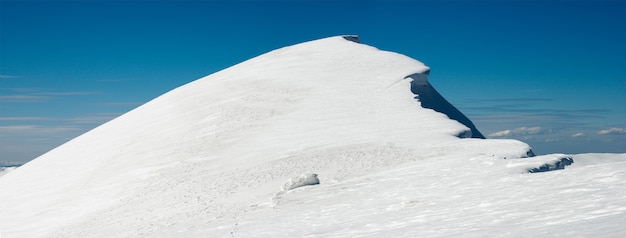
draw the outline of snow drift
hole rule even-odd
[[[414,88],[417,83],[431,87],[426,77],[430,69],[422,63],[400,54],[384,51],[362,44],[353,36],[321,39],[275,50],[177,88],[62,145],[0,178],[0,231],[3,237],[208,237],[391,236],[395,237],[525,235],[551,235],[564,230],[574,234],[608,235],[623,233],[625,205],[623,191],[609,188],[624,186],[624,159],[599,164],[592,159],[582,163],[573,155],[574,164],[563,170],[534,174],[520,172],[518,162],[533,154],[527,144],[514,140],[491,140],[461,137],[483,137],[470,121],[432,88]],[[275,196],[285,181],[312,170],[324,179],[324,183]],[[540,156],[536,164],[544,162]]]

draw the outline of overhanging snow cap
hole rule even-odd
[[[357,35],[343,35],[345,36],[341,36],[345,39],[349,41],[355,42],[356,43],[360,43],[360,37]]]

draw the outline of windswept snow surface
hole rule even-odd
[[[471,129],[435,110],[422,108],[411,88],[411,75],[426,75],[429,68],[420,62],[399,54],[383,51],[338,37],[332,37],[275,50],[178,88],[51,151],[0,178],[0,232],[3,237],[336,237],[564,236],[618,237],[626,233],[626,189],[626,154],[589,154],[572,156],[574,163],[564,169],[541,173],[528,173],[528,169],[552,162],[563,155],[549,155],[523,159],[531,153],[528,144],[513,140],[491,140],[458,137],[471,134]],[[320,184],[281,192],[281,185],[300,174],[317,173]]]

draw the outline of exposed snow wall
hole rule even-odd
[[[350,41],[357,43],[360,43],[360,37],[357,35],[347,35],[343,36],[344,39]]]
[[[471,135],[458,135],[461,137],[468,137],[486,139],[483,135],[465,115],[452,105],[431,86],[427,80],[428,71],[424,73],[418,73],[407,76],[413,80],[411,83],[411,90],[416,96],[415,98],[420,101],[422,107],[431,109],[444,114],[468,127],[471,131]]]

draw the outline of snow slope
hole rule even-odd
[[[0,234],[5,237],[355,237],[526,236],[530,234],[542,236],[563,235],[618,236],[626,233],[620,224],[626,224],[624,190],[626,155],[594,154],[573,156],[574,163],[564,169],[543,173],[527,173],[533,169],[567,159],[568,155],[548,155],[522,159],[533,154],[527,144],[513,140],[490,140],[460,137],[477,137],[472,124],[463,121],[465,117],[437,94],[432,105],[444,105],[445,110],[423,108],[411,85],[428,83],[426,78],[429,68],[420,62],[399,54],[380,50],[339,37],[331,37],[275,50],[175,89],[47,153],[0,178]],[[319,184],[281,191],[281,185],[302,174],[318,174]]]
[[[17,166],[9,166],[5,167],[0,167],[0,177],[6,174],[7,174],[13,170],[17,168]]]

